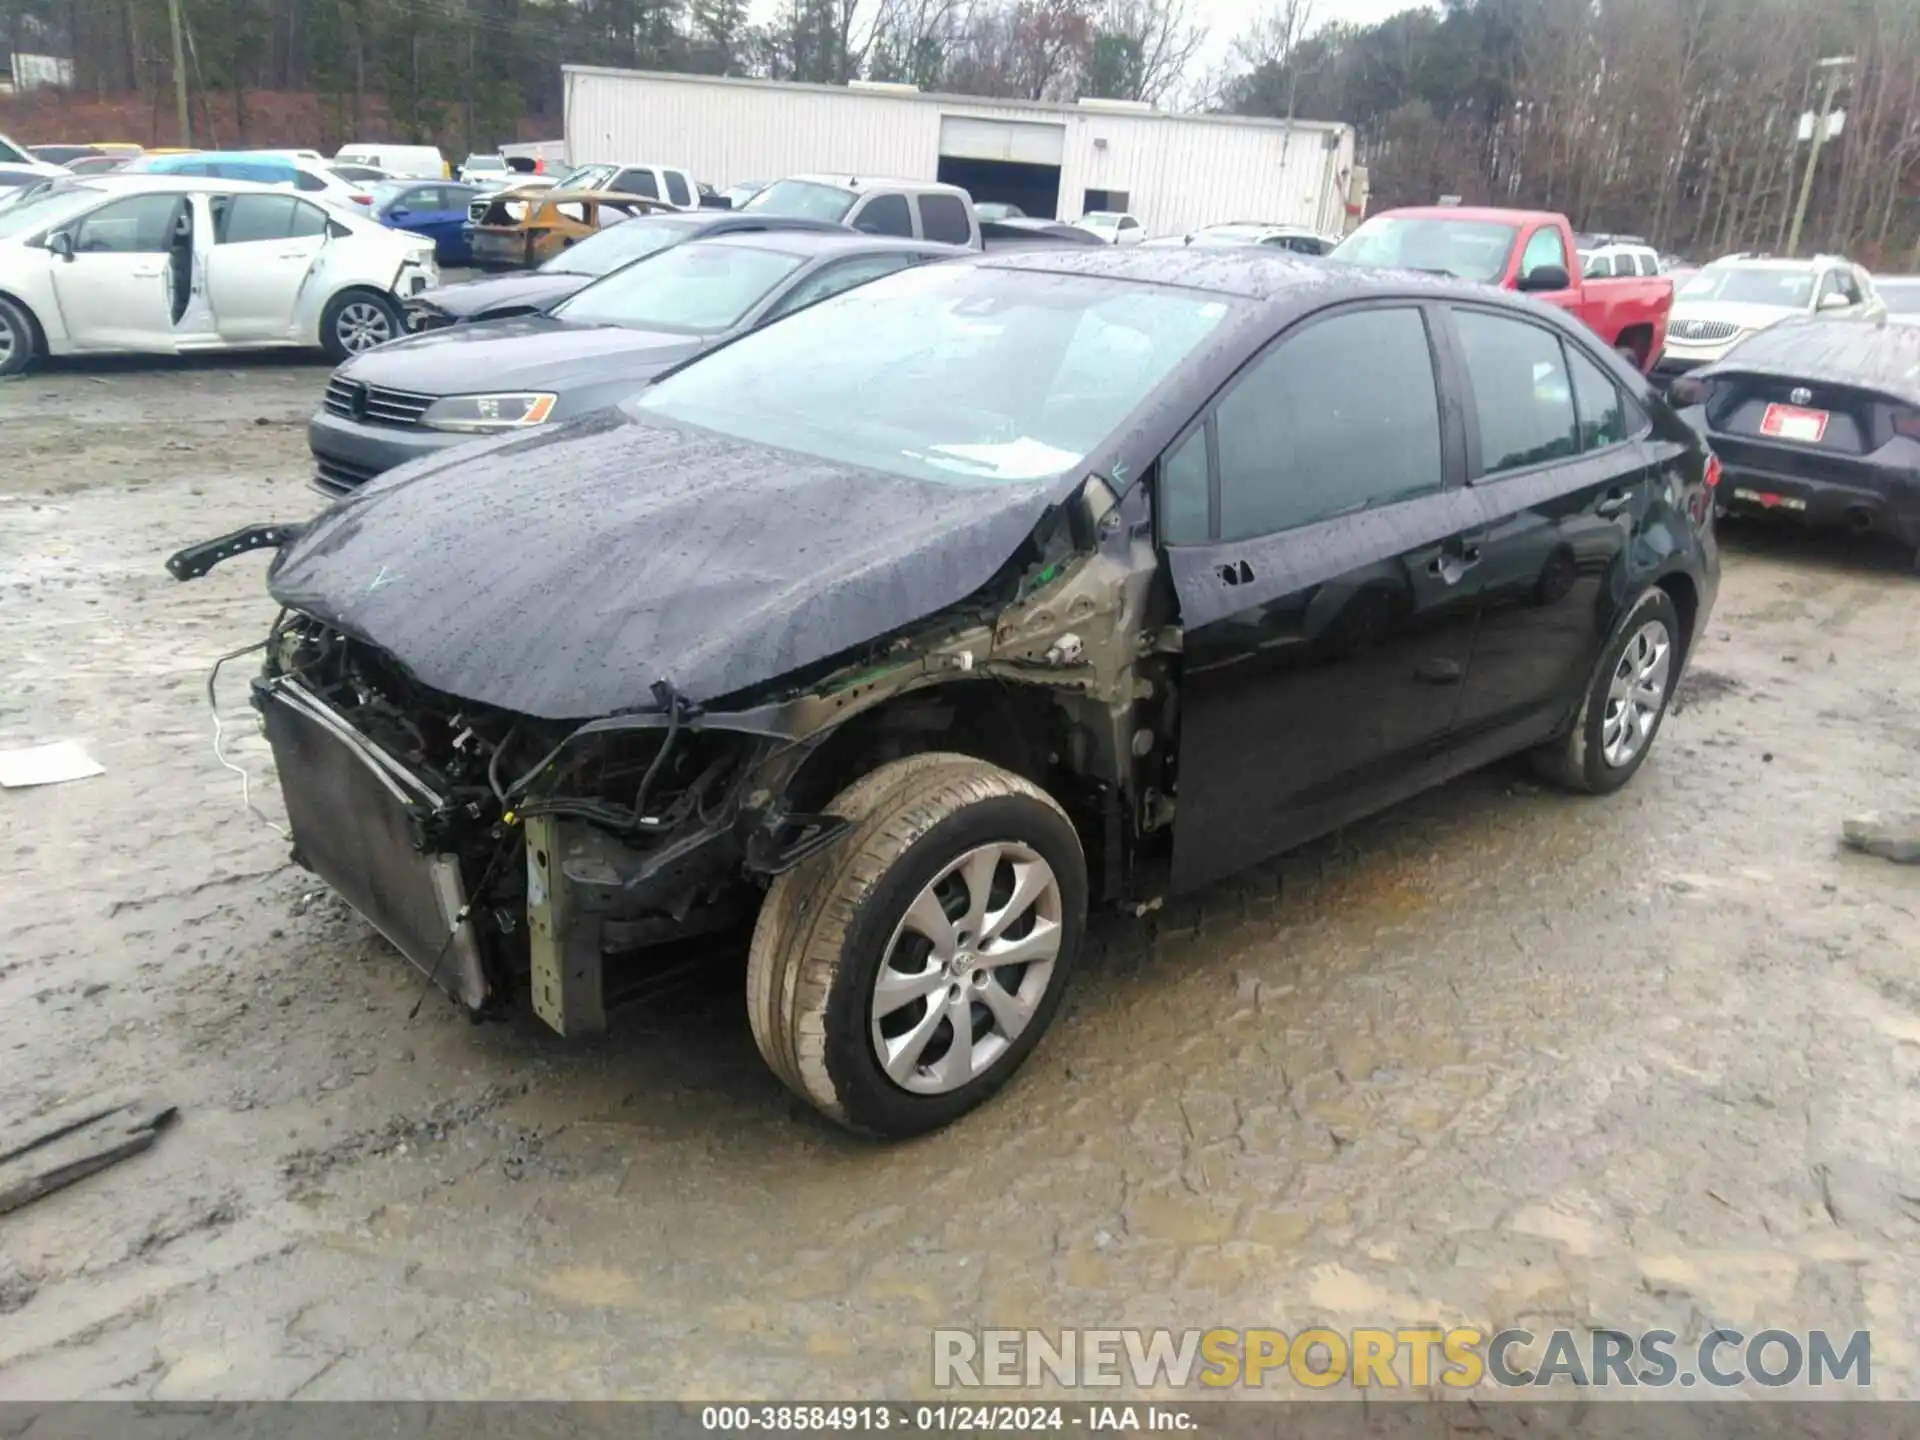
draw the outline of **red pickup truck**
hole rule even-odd
[[[1674,295],[1672,280],[1661,276],[1583,279],[1572,229],[1564,216],[1554,213],[1488,208],[1437,206],[1395,209],[1372,216],[1341,243],[1328,257],[1335,261],[1440,272],[1529,294],[1574,313],[1642,372],[1648,372],[1663,350]]]

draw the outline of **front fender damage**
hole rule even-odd
[[[442,798],[446,813],[428,830],[459,857],[488,970],[489,1008],[524,984],[542,1021],[563,1035],[591,1034],[606,1027],[608,959],[636,956],[644,979],[664,979],[707,960],[715,937],[750,925],[767,881],[838,838],[847,822],[796,797],[795,780],[846,727],[924,691],[972,679],[1043,696],[1057,720],[1049,761],[1100,793],[1115,812],[1132,818],[1151,808],[1137,786],[1141,706],[1161,694],[1147,614],[1153,562],[1145,527],[1101,481],[1091,480],[1067,503],[1050,510],[1026,546],[982,592],[852,653],[741,695],[698,704],[660,680],[651,707],[570,724],[523,717],[429,690],[398,659],[307,616],[285,617],[270,640],[263,688],[298,683],[321,695],[396,767]],[[284,774],[301,757],[275,752]]]

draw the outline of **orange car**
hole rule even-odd
[[[474,266],[484,269],[533,268],[606,226],[634,216],[673,208],[662,202],[622,192],[569,191],[524,186],[479,196],[469,206],[468,230]]]

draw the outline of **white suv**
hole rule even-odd
[[[1762,255],[1737,254],[1715,260],[1687,279],[1678,289],[1670,316],[1665,349],[1654,367],[1653,376],[1659,384],[1718,360],[1751,335],[1792,316],[1818,313],[1847,319],[1877,320],[1887,312],[1866,270],[1839,256],[1816,256],[1809,259],[1777,259]]]

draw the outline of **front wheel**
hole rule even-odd
[[[328,358],[337,363],[394,339],[405,332],[399,308],[390,297],[371,290],[357,289],[344,292],[330,301],[323,313],[321,324],[321,344]]]
[[[1604,651],[1568,736],[1534,753],[1536,768],[1546,777],[1570,789],[1605,795],[1621,788],[1633,777],[1652,747],[1680,673],[1683,642],[1677,609],[1665,591],[1655,586],[1639,596]]]
[[[0,377],[23,372],[34,358],[36,352],[34,328],[26,313],[12,301],[0,297]]]
[[[1053,1019],[1083,941],[1087,890],[1086,866],[1078,837],[1060,806],[1036,786],[1004,770],[964,756],[930,754],[884,765],[841,794],[829,810],[851,822],[845,838],[773,881],[756,927],[748,967],[749,1017],[761,1054],[782,1081],[824,1114],[849,1128],[885,1138],[903,1138],[945,1126],[987,1100],[1019,1069]]]

